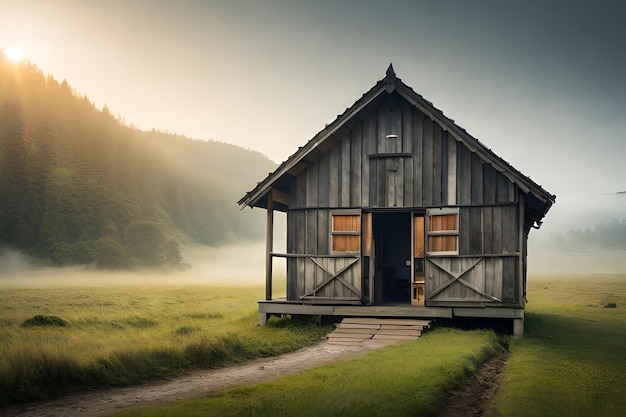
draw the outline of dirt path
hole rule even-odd
[[[387,346],[393,342],[377,342],[373,340],[360,345],[344,346],[321,341],[298,351],[270,358],[260,359],[243,365],[213,370],[198,371],[166,381],[160,381],[138,386],[95,391],[75,394],[50,401],[31,404],[23,404],[0,410],[0,414],[7,417],[99,417],[124,409],[169,403],[185,399],[198,398],[219,390],[242,385],[266,381],[293,374],[315,367],[360,355],[371,349]],[[439,417],[478,417],[491,408],[499,386],[500,377],[506,363],[508,352],[504,351],[488,361],[477,374],[472,377],[461,390],[450,393],[445,408]]]
[[[479,417],[489,411],[493,411],[495,404],[495,398],[500,385],[500,381],[508,356],[508,351],[503,348],[497,355],[490,359],[484,364],[479,372],[472,376],[460,390],[451,392],[448,397],[443,412],[437,417]]]
[[[0,410],[1,415],[8,417],[97,417],[128,408],[162,404],[187,399],[201,397],[211,392],[246,384],[261,382],[300,372],[304,370],[359,355],[371,349],[388,345],[388,344],[373,341],[356,346],[333,345],[323,341],[297,351],[275,357],[260,359],[244,365],[205,371],[198,371],[166,381],[160,381],[138,386],[95,391],[71,395],[50,401],[31,404],[23,404]]]

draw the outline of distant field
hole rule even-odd
[[[190,368],[222,366],[226,364],[293,350],[308,345],[330,329],[312,325],[298,327],[278,325],[259,328],[256,300],[263,298],[264,288],[256,286],[160,286],[152,285],[40,288],[24,288],[4,287],[0,292],[0,404],[20,400],[47,398],[61,393],[92,386],[126,385],[153,378],[168,376]]]

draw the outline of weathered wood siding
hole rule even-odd
[[[459,256],[470,260],[431,257],[426,264],[426,293],[433,292],[443,284],[450,271],[456,271],[468,262],[477,262],[467,277],[475,288],[456,282],[433,297],[433,303],[457,305],[460,300],[471,303],[484,302],[521,305],[519,261],[523,262],[519,224],[519,190],[510,180],[421,111],[395,92],[371,104],[333,135],[317,153],[307,159],[307,167],[296,173],[291,187],[288,220],[287,250],[291,254],[330,255],[330,209],[369,209],[388,208],[425,209],[439,207],[459,207]],[[324,282],[324,278],[345,266],[338,261],[326,270],[309,257],[288,258],[287,299],[298,300]],[[353,297],[353,292],[337,280],[321,289],[320,297]],[[361,288],[361,267],[355,266],[341,275],[356,288]]]
[[[361,263],[357,256],[330,256],[330,221],[331,217],[329,209],[307,209],[287,212],[287,253],[301,255],[287,258],[287,300],[299,300],[303,298],[316,298],[320,299],[331,298],[338,300],[361,300]],[[337,274],[336,278],[332,277]]]
[[[316,208],[351,208],[424,207],[490,205],[517,202],[517,191],[515,185],[446,131],[438,124],[396,94],[392,94],[389,99],[377,107],[366,109],[360,117],[354,119],[335,134],[331,141],[335,144],[322,153],[304,170],[299,173],[293,184],[291,209]],[[398,138],[387,138],[391,133]]]

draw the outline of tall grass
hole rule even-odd
[[[256,300],[262,297],[263,289],[256,287],[153,287],[148,289],[139,287],[90,288],[4,289],[0,292],[0,404],[54,397],[64,393],[99,386],[120,386],[173,375],[188,369],[220,366],[297,349],[320,337],[330,329],[314,325],[295,327],[273,321],[274,325],[259,328]],[[38,325],[55,321],[57,317],[64,325]],[[30,326],[21,326],[32,318]]]
[[[546,417],[555,416],[586,416],[621,417],[625,415],[626,403],[626,276],[575,276],[571,277],[532,277],[529,281],[529,302],[526,319],[526,333],[523,339],[511,340],[511,353],[497,401],[497,408],[502,416]],[[617,308],[602,308],[608,303],[615,303]]]
[[[134,416],[155,417],[175,416],[180,417],[207,416],[339,416],[344,417],[385,416],[434,416],[441,408],[448,391],[461,385],[467,376],[475,372],[483,361],[494,353],[498,346],[498,341],[494,333],[487,331],[464,331],[449,329],[438,329],[427,333],[418,340],[374,351],[355,359],[321,367],[269,382],[221,391],[203,399],[185,401],[168,407],[163,406],[144,409],[132,409],[114,415],[118,417]]]

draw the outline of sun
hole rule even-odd
[[[24,56],[22,49],[18,46],[11,46],[13,47],[6,48],[3,52],[7,59],[8,59],[14,62],[18,62],[22,60]]]

